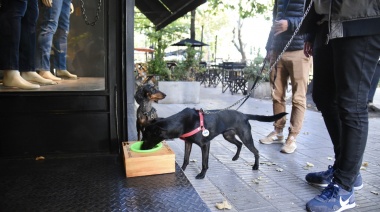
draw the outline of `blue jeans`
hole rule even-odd
[[[40,31],[38,37],[38,44],[36,54],[36,70],[50,70],[50,55],[52,48],[54,53],[54,63],[53,68],[60,70],[66,70],[67,44],[67,38],[69,30],[70,6],[71,0],[54,0],[51,8],[44,5],[42,5],[41,10],[41,24]]]
[[[370,90],[368,96],[368,102],[372,103],[373,101],[374,96],[379,82],[380,76],[380,60],[377,65],[375,73],[372,79],[371,84]]]
[[[347,190],[351,190],[353,184],[361,166],[368,135],[368,117],[367,98],[370,88],[371,83],[380,54],[380,35],[349,37],[330,40],[329,44],[325,45],[327,30],[327,24],[323,24],[319,29],[313,46],[314,73],[313,98],[318,108],[321,112],[327,129],[329,133],[334,147],[335,157],[334,170],[334,181]]]
[[[34,59],[35,55],[36,37],[36,24],[38,16],[38,0],[2,0],[2,6],[0,9],[0,70],[19,70],[20,72],[31,71],[35,71],[35,63]]]

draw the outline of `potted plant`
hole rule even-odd
[[[262,67],[264,64],[264,60],[265,58],[258,53],[260,52],[258,52],[256,57],[249,65],[244,68],[244,76],[248,82],[248,93],[252,87],[255,81],[259,76],[259,78],[255,87],[251,92],[250,96],[254,98],[270,98],[271,96],[270,78],[268,70],[269,68],[269,64],[267,63],[262,72]]]

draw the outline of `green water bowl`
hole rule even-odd
[[[143,142],[141,141],[140,141],[133,143],[130,147],[133,152],[144,153],[149,153],[157,151],[162,148],[163,145],[162,142],[161,142],[154,147],[154,148],[146,150],[141,150],[141,146]]]

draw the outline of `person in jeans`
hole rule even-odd
[[[310,64],[310,59],[303,54],[304,36],[299,34],[294,37],[292,42],[280,59],[271,72],[270,78],[271,86],[273,86],[272,98],[273,102],[273,113],[276,114],[286,111],[286,101],[285,97],[289,78],[292,86],[292,109],[290,119],[289,133],[285,143],[283,140],[283,129],[286,123],[286,116],[278,120],[274,123],[274,131],[270,132],[267,136],[259,140],[262,144],[282,143],[281,153],[292,153],[297,149],[296,140],[296,136],[300,133],[303,123],[306,106],[306,95],[309,76]],[[274,63],[278,56],[284,49],[287,42],[291,39],[303,16],[304,0],[276,0],[274,5],[273,14],[273,23],[266,47],[267,52],[271,65]]]
[[[313,99],[321,113],[333,144],[335,156],[334,164],[325,171],[306,174],[306,182],[326,187],[322,192],[306,204],[306,210],[311,211],[342,211],[356,206],[354,190],[363,187],[362,178],[359,172],[362,162],[368,134],[368,117],[367,98],[380,54],[380,28],[375,26],[380,26],[380,3],[369,0],[356,1],[352,0],[334,0],[330,1],[314,0],[314,10],[318,21],[303,23],[314,27],[309,27],[309,34],[304,51],[306,56],[313,55],[314,65],[314,76]]]
[[[12,87],[23,89],[36,89],[41,88],[39,84],[48,85],[57,84],[50,79],[45,79],[36,73],[34,60],[36,41],[36,36],[35,29],[39,11],[38,10],[38,0],[2,0],[0,10],[0,68],[3,72],[3,86]]]
[[[41,21],[40,32],[38,36],[38,43],[36,55],[36,68],[42,77],[56,81],[62,80],[60,77],[73,79],[77,79],[77,76],[68,72],[66,67],[67,47],[67,38],[69,30],[70,15],[73,11],[73,7],[70,0],[42,0],[41,15]],[[54,52],[54,64],[53,66],[56,70],[57,77],[50,72],[50,54],[52,49]]]

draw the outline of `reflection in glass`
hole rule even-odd
[[[33,91],[80,91],[105,90],[105,84],[106,56],[104,34],[105,36],[104,23],[104,6],[101,0],[90,1],[76,0],[71,0],[73,12],[69,17],[69,28],[67,38],[67,44],[65,47],[64,42],[59,43],[59,35],[65,32],[64,27],[58,23],[58,28],[54,34],[51,50],[45,51],[50,53],[50,65],[42,66],[43,62],[36,60],[36,70],[49,69],[45,72],[50,72],[52,77],[56,76],[58,71],[56,67],[64,67],[70,73],[78,76],[78,80],[72,80],[65,75],[56,85],[41,86],[41,88]],[[36,30],[36,40],[38,44],[38,37],[40,33],[43,20],[44,10],[47,6],[43,3],[49,3],[50,0],[39,1],[40,12]],[[66,50],[67,46],[66,61],[66,67],[59,65],[52,65],[58,62],[61,50]],[[0,83],[0,92],[8,92],[27,91],[21,89],[5,87]],[[69,8],[64,4],[61,8],[63,12]],[[61,2],[71,2],[64,0],[52,0],[56,3]],[[61,23],[62,19],[57,22]],[[1,79],[3,73],[0,74]],[[35,51],[38,55],[38,50]]]

